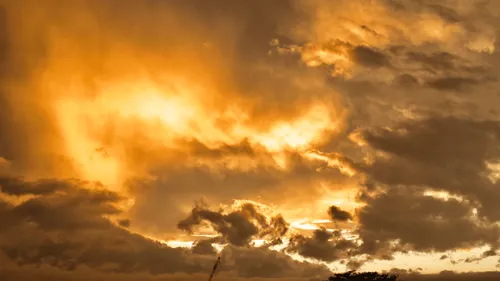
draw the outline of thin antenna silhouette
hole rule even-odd
[[[214,265],[211,273],[209,277],[208,281],[211,281],[214,276],[217,269],[220,263],[221,259],[221,257],[219,256],[216,261]]]

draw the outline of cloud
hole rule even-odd
[[[0,249],[8,263],[7,271],[1,271],[7,279],[20,274],[21,265],[28,279],[30,274],[46,274],[55,278],[60,275],[75,279],[81,270],[86,271],[97,276],[108,274],[110,278],[127,278],[127,275],[152,279],[159,278],[175,278],[165,274],[197,274],[209,272],[213,262],[213,254],[207,246],[206,241],[197,243],[192,250],[173,248],[131,232],[112,223],[108,217],[121,214],[117,205],[123,198],[102,188],[89,189],[78,182],[52,180],[52,192],[38,192],[38,196],[15,205],[1,200],[0,211],[1,220]],[[268,274],[263,271],[252,274],[262,276],[272,275],[306,276],[327,272],[324,268],[294,261],[287,256],[265,249],[256,249],[253,253],[255,260],[265,260],[267,265],[274,263],[283,263]],[[231,272],[235,276],[246,276],[252,273],[239,265],[238,254],[245,249],[231,248],[232,258],[227,254],[223,271]],[[11,179],[10,182],[16,182],[15,194],[28,193],[41,183],[48,184],[48,180],[33,182]],[[254,218],[258,218],[259,214],[247,206],[243,209]],[[272,260],[278,256],[277,262]]]
[[[10,281],[19,280],[34,281],[43,278],[57,281],[70,280],[81,281],[90,279],[100,281],[130,281],[137,280],[160,281],[182,280],[185,281],[198,280],[208,278],[208,274],[203,273],[193,274],[180,273],[172,274],[168,274],[150,275],[146,273],[118,273],[97,271],[84,266],[81,266],[71,271],[61,270],[57,268],[48,266],[40,266],[38,267],[27,265],[20,267],[4,263],[0,276],[3,280]],[[260,278],[256,277],[252,279],[260,281],[281,280],[304,281],[311,280],[307,277],[302,278],[293,276],[284,278],[262,277]],[[248,278],[236,277],[232,274],[220,273],[216,275],[217,280],[248,280]],[[328,274],[324,274],[323,276],[328,276]]]
[[[131,220],[125,219],[121,219],[123,220],[119,220],[118,223],[121,226],[126,228],[130,227],[131,222],[129,221]]]
[[[376,68],[386,66],[390,66],[390,62],[388,57],[384,54],[376,50],[369,47],[363,46],[356,46],[352,52],[353,60],[358,63],[364,66],[372,68]]]
[[[17,205],[12,205],[5,202],[2,209],[2,221],[7,220],[7,225],[3,225],[0,248],[10,260],[18,264],[46,264],[66,270],[70,270],[82,265],[99,270],[107,265],[112,265],[110,270],[116,272],[137,272],[142,271],[155,274],[181,271],[194,272],[202,269],[203,265],[191,265],[187,254],[183,250],[170,248],[114,225],[103,216],[118,215],[120,212],[117,205],[122,198],[118,195],[102,189],[96,189],[90,190],[78,185],[69,185],[73,188],[65,190],[60,188],[52,193],[47,193],[30,199]],[[17,189],[22,190],[38,184],[31,182],[22,182],[17,180]],[[53,182],[54,186],[64,186],[69,184],[63,181]],[[13,219],[16,223],[8,224]]]
[[[210,211],[207,206],[199,205],[195,206],[188,217],[178,223],[178,228],[189,233],[193,233],[193,228],[199,226],[204,222],[208,222],[215,231],[220,234],[224,241],[236,246],[242,246],[249,245],[252,239],[259,238],[266,238],[272,241],[282,238],[287,233],[288,225],[282,216],[278,215],[269,219],[258,210],[256,206],[250,203],[245,203],[236,209],[226,214],[221,211]]]
[[[401,274],[401,278],[404,278],[404,280],[415,281],[451,281],[479,280],[483,280],[487,281],[492,280],[496,280],[500,275],[498,272],[490,271],[492,272],[482,272],[476,273],[472,272],[468,273],[458,273],[451,271],[444,271],[438,274]]]
[[[1,192],[6,194],[19,196],[22,195],[47,195],[59,191],[65,192],[71,189],[75,189],[75,186],[79,185],[83,185],[86,183],[73,180],[75,181],[61,181],[54,179],[43,180],[32,182],[26,182],[25,180],[18,178],[6,177],[2,177],[0,180],[0,184]]]
[[[325,210],[329,203],[320,201],[325,192],[321,182],[355,182],[349,176],[345,175],[334,166],[336,161],[332,160],[332,167],[322,159],[311,159],[306,155],[291,152],[279,155],[285,164],[285,169],[276,165],[271,154],[257,154],[255,158],[223,158],[219,159],[211,158],[206,161],[197,155],[187,158],[182,155],[171,161],[177,164],[172,166],[169,162],[155,168],[151,173],[155,177],[131,179],[127,185],[135,196],[135,203],[130,212],[134,222],[133,226],[151,231],[157,238],[166,233],[172,233],[175,226],[179,221],[185,218],[192,208],[192,202],[202,197],[212,206],[220,204],[231,204],[234,199],[247,199],[262,202],[272,202],[278,208],[284,208],[291,211],[297,211],[296,204],[301,204],[306,197],[310,200],[317,200],[321,205],[317,208],[303,210],[300,216],[307,212],[324,216]],[[312,187],[308,189],[300,188],[307,185]],[[163,217],[163,213],[168,213],[169,217]],[[282,213],[285,218],[289,214]]]
[[[312,264],[303,263],[290,259],[286,254],[275,251],[271,251],[261,248],[245,248],[230,246],[222,250],[222,263],[238,271],[242,277],[251,278],[259,277],[278,278],[282,278],[287,277],[292,278],[309,277],[309,278],[326,276],[331,273],[325,266]]]
[[[447,77],[445,78],[435,79],[435,80],[428,82],[428,85],[439,90],[463,90],[464,86],[473,85],[481,82],[470,78],[454,77]]]
[[[60,5],[56,1],[17,3],[1,1],[6,32],[2,33],[3,66],[0,100],[0,157],[9,162],[9,171],[26,179],[49,178],[76,178],[101,182],[107,188],[133,199],[135,203],[130,211],[133,231],[142,231],[156,237],[166,238],[171,235],[178,220],[186,214],[192,201],[199,198],[201,193],[216,203],[242,198],[283,201],[278,203],[289,204],[298,198],[295,194],[307,194],[318,201],[322,194],[293,188],[294,196],[282,197],[281,192],[291,186],[306,184],[317,187],[322,179],[343,176],[336,173],[315,173],[318,164],[302,159],[297,151],[304,151],[326,141],[341,130],[343,111],[340,94],[328,86],[323,76],[284,57],[268,56],[270,39],[277,37],[285,39],[290,21],[297,21],[302,17],[290,1],[259,1],[237,5],[230,1],[219,1],[211,6],[200,0],[190,3],[120,2],[120,13],[116,13],[115,3],[90,3],[83,1]],[[16,20],[22,15],[27,15],[19,25]]]
[[[498,236],[498,228],[492,225],[484,226],[472,219],[471,207],[452,199],[445,201],[424,195],[417,190],[401,187],[392,189],[386,193],[366,200],[367,206],[361,209],[358,214],[360,225],[360,237],[366,244],[377,243],[384,244],[384,242],[396,241],[402,246],[409,245],[414,251],[441,251],[472,247],[489,243],[495,244]],[[425,232],[425,239],[421,237]]]
[[[361,268],[362,265],[363,267],[364,261],[356,260],[350,260],[346,263],[346,267],[350,270],[357,270]]]
[[[375,149],[387,153],[388,157],[379,157],[375,163],[367,168],[367,172],[376,180],[384,184],[429,187],[438,191],[443,191],[464,196],[468,199],[479,203],[478,211],[480,217],[484,216],[493,222],[499,219],[498,215],[491,206],[493,198],[499,196],[495,190],[496,183],[489,179],[490,170],[487,163],[495,163],[499,157],[498,149],[495,144],[498,140],[500,125],[495,121],[475,121],[450,117],[432,117],[421,120],[417,120],[405,122],[398,127],[376,133],[367,132],[365,136],[366,141]]]
[[[414,85],[426,86],[439,91],[453,91],[462,92],[477,84],[494,83],[496,79],[491,68],[486,66],[481,57],[475,58],[469,58],[463,54],[437,49],[428,50],[419,46],[403,45],[385,46],[381,48],[377,47],[353,44],[336,39],[321,43],[310,43],[302,47],[293,45],[277,47],[280,53],[291,53],[300,52],[306,65],[311,67],[328,66],[331,75],[349,80],[350,79],[380,83],[401,83],[400,74]]]
[[[263,1],[237,2],[222,0],[209,4],[201,0],[185,2],[125,1],[60,3],[56,1],[0,1],[0,192],[0,247],[9,263],[9,272],[28,280],[36,270],[48,279],[73,279],[70,270],[99,279],[124,280],[132,276],[151,280],[197,278],[213,265],[214,243],[229,243],[220,279],[297,277],[314,276],[325,268],[291,260],[286,254],[361,269],[375,259],[391,259],[394,253],[431,252],[489,245],[489,253],[470,257],[472,264],[496,253],[498,244],[498,148],[499,127],[497,123],[498,3],[494,1],[370,1]],[[192,249],[171,248],[157,241],[179,239],[177,226],[183,231],[214,230],[219,237],[194,242]],[[218,210],[207,207],[234,202],[252,202]],[[291,237],[285,253],[270,250]],[[252,245],[253,239],[266,239],[263,247]],[[201,197],[208,205],[190,205]],[[336,231],[315,228],[332,224]],[[274,207],[271,213],[258,201]],[[354,142],[348,141],[355,133],[360,135]],[[354,238],[344,235],[347,227]],[[465,263],[466,258],[452,258]]]
[[[357,45],[365,44],[378,47],[390,44],[410,44],[424,46],[428,44],[442,43],[444,48],[466,48],[481,38],[491,36],[493,40],[495,35],[493,24],[496,14],[492,9],[497,4],[493,1],[487,1],[482,5],[476,5],[472,3],[463,3],[459,1],[449,1],[437,4],[433,1],[419,1],[415,3],[403,1],[374,1],[368,5],[361,1],[338,1],[334,3],[320,0],[307,2],[298,1],[297,6],[312,14],[312,21],[298,29],[297,35],[311,40],[324,40],[335,36],[343,41],[352,42]],[[377,15],[377,20],[373,20],[372,15]],[[480,50],[472,48],[475,52]],[[338,25],[332,25],[335,21]],[[343,9],[338,9],[339,5]],[[357,14],[352,13],[357,10]]]
[[[350,213],[340,209],[339,207],[335,206],[330,206],[329,210],[328,208],[328,213],[332,220],[335,221],[345,221],[352,220],[352,216]]]
[[[420,1],[413,3],[406,1],[373,1],[367,4],[362,1],[330,1],[296,1],[297,8],[310,16],[308,21],[294,29],[299,44],[276,44],[280,54],[299,53],[305,64],[318,69],[333,76],[332,84],[346,96],[352,106],[353,120],[359,119],[361,127],[368,123],[382,123],[379,119],[393,119],[399,115],[394,107],[434,110],[433,104],[447,100],[450,96],[437,96],[431,89],[439,92],[464,94],[471,91],[478,92],[469,102],[477,103],[479,95],[496,96],[491,91],[498,84],[496,71],[490,62],[496,61],[495,50],[495,42],[497,35],[495,24],[498,14],[493,12],[497,4],[493,1],[486,1],[479,5],[457,1],[448,1],[444,3],[436,3],[432,1]]]
[[[216,239],[209,239],[196,241],[193,246],[191,250],[193,253],[197,254],[210,255],[214,256],[217,254],[216,249],[211,245],[216,242],[220,242],[218,238],[214,238]]]
[[[297,235],[292,237],[285,251],[292,253],[296,253],[302,256],[322,261],[330,262],[348,258],[356,252],[352,251],[357,248],[357,246],[354,241],[347,240],[341,236],[338,230],[332,233],[324,229],[318,229],[313,232],[312,237],[306,237],[302,235]]]
[[[402,251],[406,247],[419,251],[441,251],[485,245],[497,248],[499,230],[495,223],[499,219],[492,206],[493,198],[498,198],[494,182],[488,179],[487,161],[497,161],[498,157],[496,145],[498,134],[498,123],[493,121],[475,121],[436,116],[420,120],[406,121],[390,129],[364,133],[364,139],[367,145],[379,152],[384,152],[364,168],[369,178],[379,185],[377,189],[367,189],[361,198],[366,205],[358,210],[357,215],[360,225],[360,237],[364,242],[365,247],[386,247],[387,242],[396,241]]]

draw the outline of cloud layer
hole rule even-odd
[[[412,270],[404,267],[408,280],[466,280],[496,278],[496,273],[433,274],[447,269],[474,272],[495,270],[499,260],[500,151],[498,23],[500,7],[497,1],[310,0],[244,1],[89,1],[0,1],[0,265],[0,277],[6,280],[34,280],[37,276],[55,280],[78,280],[87,275],[96,280],[192,280],[206,277],[219,253],[222,257],[220,280],[295,278],[300,281],[326,277],[333,269],[388,270],[412,265],[422,256],[430,257]]]

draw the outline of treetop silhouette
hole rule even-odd
[[[393,274],[382,273],[372,272],[367,272],[357,273],[354,271],[349,271],[349,272],[333,274],[335,275],[330,277],[326,281],[403,281],[400,279],[398,279],[398,276]]]

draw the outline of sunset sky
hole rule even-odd
[[[222,259],[214,281],[325,280],[330,274],[349,270],[396,272],[407,280],[452,281],[500,281],[500,0],[0,0],[0,280],[5,281],[174,281],[206,280],[218,255]]]

